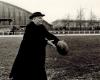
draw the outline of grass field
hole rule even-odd
[[[48,45],[46,51],[47,51],[46,58],[46,67],[48,78],[50,80],[100,80],[100,48],[100,35],[95,35],[97,36],[65,36],[59,37],[62,41],[63,39],[68,43],[70,50],[68,54],[69,55],[63,56],[59,55],[56,50],[56,49]],[[18,48],[19,50],[20,43],[22,39],[21,37],[0,37],[0,80],[7,80],[7,78],[11,69],[13,62],[17,54]]]

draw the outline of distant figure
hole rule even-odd
[[[9,78],[13,80],[47,80],[47,78],[45,70],[45,49],[47,44],[47,40],[54,40],[51,42],[55,45],[57,45],[57,44],[59,40],[57,37],[48,32],[44,25],[42,24],[43,20],[42,17],[45,15],[39,12],[36,12],[34,13],[29,17],[31,21],[26,27],[25,33],[23,37],[23,39],[20,46],[17,56],[12,67],[12,68]]]
[[[15,33],[15,32],[19,29],[15,26],[14,25],[9,34],[10,35],[14,35]]]

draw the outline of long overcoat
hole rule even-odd
[[[24,34],[23,39],[22,41],[17,55],[11,70],[10,76],[8,77],[13,78],[11,77],[15,78],[12,80],[47,80],[47,78],[45,70],[45,50],[47,43],[46,39],[44,38],[47,38],[49,40],[55,40],[52,42],[56,45],[59,40],[57,37],[48,32],[46,28],[42,25],[35,25],[34,22],[30,22],[26,27],[26,29]]]

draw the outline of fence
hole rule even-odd
[[[100,34],[100,30],[96,31],[49,31],[50,33],[55,34]],[[7,31],[9,32],[1,31],[0,30],[0,35],[23,35],[25,33],[23,32],[11,32]]]
[[[94,31],[49,31],[53,34],[100,34],[100,30],[96,30]]]
[[[25,33],[23,32],[8,32],[0,31],[0,35],[23,35]]]

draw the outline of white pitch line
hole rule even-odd
[[[23,37],[23,35],[0,35],[0,37]]]
[[[56,36],[96,36],[96,35],[100,36],[100,34],[53,34]],[[23,37],[23,35],[0,35],[0,37]]]
[[[56,34],[56,36],[93,36],[100,35],[100,34]]]

